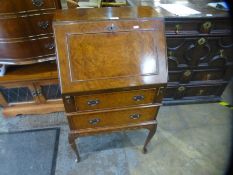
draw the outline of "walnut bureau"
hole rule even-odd
[[[75,143],[75,139],[81,136],[106,132],[110,132],[129,129],[145,128],[150,131],[143,147],[143,153],[147,152],[146,146],[149,142],[155,133],[157,125],[156,117],[163,97],[163,93],[167,82],[167,68],[166,49],[163,18],[158,17],[156,12],[150,7],[132,7],[110,8],[90,9],[77,9],[58,11],[55,16],[53,26],[55,39],[61,91],[70,129],[69,137],[69,141],[77,156],[78,161],[80,158],[77,147]]]
[[[53,39],[52,22],[53,14],[55,10],[61,8],[60,0],[1,0],[0,3],[0,75],[4,75],[7,65],[22,65],[36,63],[49,60],[53,60],[56,58],[55,55],[54,43]]]

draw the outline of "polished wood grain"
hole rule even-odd
[[[13,66],[9,68],[7,73],[5,76],[1,77],[0,78],[0,82],[1,86],[3,85],[15,83],[23,82],[34,81],[47,80],[52,82],[54,79],[58,81],[57,66],[55,62],[44,62],[46,63],[42,63],[31,65]]]
[[[55,54],[53,37],[52,22],[53,14],[57,8],[61,8],[60,0],[1,0],[0,13],[0,64],[8,65],[9,64],[19,65],[36,63],[51,60],[55,60]]]
[[[29,38],[33,36],[37,36],[48,35],[48,34],[53,35],[52,26],[53,13],[51,11],[50,13],[36,14],[25,17],[25,16],[19,17],[21,16],[10,16],[0,19],[0,41],[3,40],[8,40],[18,38]]]
[[[72,130],[76,130],[90,128],[102,127],[109,126],[107,127],[123,125],[144,122],[152,120],[155,120],[157,115],[158,109],[158,105],[150,105],[152,106],[147,106],[128,108],[125,109],[123,108],[115,110],[107,111],[106,113],[103,109],[101,112],[90,112],[68,115],[68,119],[70,128]]]
[[[61,81],[61,90],[63,94],[74,93],[84,93],[87,91],[100,91],[104,89],[118,89],[122,88],[146,86],[151,87],[159,82],[165,84],[167,80],[166,72],[167,70],[165,54],[165,44],[163,20],[159,18],[154,19],[155,12],[150,7],[139,7],[132,10],[126,7],[119,10],[106,8],[102,9],[85,9],[57,12],[55,16],[54,28],[60,77]],[[111,20],[107,22],[98,21],[94,21],[90,24],[82,20],[89,20],[92,14],[99,13],[99,20],[105,20],[104,11],[112,15],[121,14],[118,20]],[[138,19],[132,22],[138,25],[131,25],[131,17]],[[128,42],[133,43],[132,45],[128,46]],[[69,21],[74,20],[70,26]],[[110,31],[113,25],[114,31]],[[85,30],[91,34],[84,33]],[[80,16],[75,17],[79,12]],[[90,17],[85,16],[90,13]],[[143,25],[144,21],[147,21],[145,25]],[[158,34],[153,35],[154,31]],[[123,13],[128,9],[127,13]],[[107,55],[111,55],[110,59]],[[129,25],[126,24],[129,20]],[[119,24],[119,32],[118,29],[118,22]],[[99,25],[97,27],[90,27]],[[151,18],[151,22],[148,21]],[[139,25],[141,21],[142,25]]]
[[[24,40],[8,42],[0,42],[0,54],[1,60],[6,61],[13,60],[16,62],[19,60],[25,60],[35,59],[35,58],[44,56],[45,57],[50,57],[54,56],[54,48],[55,50],[54,42],[52,37],[45,37],[43,38],[39,38],[36,40]]]
[[[151,104],[156,102],[156,100],[158,89],[145,89],[143,90],[137,90],[125,91],[109,93],[94,94],[90,95],[80,96],[75,96],[75,100],[76,108],[78,111],[91,110],[99,109],[112,108],[128,106],[132,106],[146,104]]]

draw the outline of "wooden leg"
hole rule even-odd
[[[69,133],[68,139],[69,141],[69,143],[71,147],[75,153],[77,158],[77,162],[81,161],[80,160],[80,157],[77,145],[76,146],[75,139],[78,137],[76,135],[72,134]]]
[[[157,128],[157,123],[152,125],[151,125],[146,128],[149,129],[149,133],[144,144],[143,149],[143,153],[146,154],[147,152],[147,148],[146,148],[148,144],[153,137],[156,132]]]

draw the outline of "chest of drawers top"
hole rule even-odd
[[[94,9],[64,10],[56,13],[53,25],[57,50],[57,55],[60,79],[61,79],[61,88],[63,94],[73,94],[71,93],[83,94],[91,92],[101,92],[113,89],[122,89],[126,90],[130,88],[154,87],[159,84],[165,84],[167,80],[167,66],[165,54],[165,41],[163,19],[156,16],[156,12],[151,7],[138,7],[132,8],[127,7],[123,8],[108,8]]]

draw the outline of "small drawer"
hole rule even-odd
[[[110,20],[112,21],[93,22],[92,23],[88,22],[81,22],[76,25],[73,25],[73,29],[75,32],[82,33],[105,33],[131,31],[149,30],[153,30],[157,27],[155,22],[151,21],[143,20],[139,21],[131,20],[126,21]],[[68,27],[69,29],[69,25],[64,27]]]
[[[231,32],[231,23],[229,19],[222,19],[218,20],[214,19],[215,20],[209,19],[204,19],[202,20],[176,21],[166,21],[165,25],[166,33],[166,34],[171,35],[188,35],[207,34],[219,34],[221,33],[226,34],[230,34]]]
[[[106,127],[116,126],[125,125],[135,124],[143,122],[155,120],[156,118],[159,107],[157,106],[148,106],[146,107],[135,108],[131,108],[116,110],[110,111],[104,112],[106,111],[84,113],[72,115],[68,115],[68,119],[71,130],[85,129],[89,128]]]
[[[86,110],[102,109],[107,108],[112,108],[128,106],[136,105],[149,104],[155,103],[158,99],[156,100],[157,93],[157,89],[149,89],[145,90],[136,90],[119,92],[109,93],[98,94],[79,96],[75,96],[75,99],[76,109],[81,111]]]
[[[199,33],[198,26],[198,22],[196,21],[166,21],[165,26],[165,30],[167,35],[176,35],[197,34]]]
[[[53,37],[43,37],[45,38],[41,38],[34,40],[21,40],[10,42],[0,42],[0,56],[2,60],[8,60],[15,59],[17,62],[17,59],[23,60],[44,56],[48,56],[52,54],[54,54],[55,50],[53,49],[55,48],[54,43]]]
[[[2,38],[7,39],[22,38],[26,38],[34,36],[49,34],[53,34],[52,26],[52,22],[53,14],[46,14],[42,15],[37,15],[25,17],[8,18],[0,20],[0,26],[1,30],[0,35],[0,41],[1,39]]]
[[[54,9],[56,9],[56,6],[58,6],[58,2],[57,4],[56,0],[19,0],[1,0],[0,11],[0,13],[12,13],[23,12],[27,12],[39,10]]]

